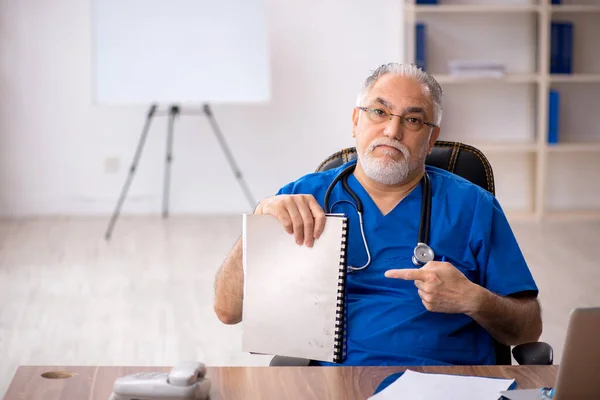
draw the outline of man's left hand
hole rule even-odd
[[[450,263],[444,262],[431,261],[426,264],[420,269],[395,269],[386,271],[385,276],[389,278],[393,278],[407,280],[412,280],[417,288],[423,304],[428,311],[444,313],[458,313],[471,314],[476,311],[480,300],[481,287],[467,279],[464,274]]]

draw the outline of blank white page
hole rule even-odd
[[[95,101],[104,104],[131,104],[168,103],[188,104],[267,101],[269,97],[269,65],[265,0],[92,0],[93,84]]]
[[[297,357],[332,362],[334,358],[337,299],[342,241],[344,234],[344,219],[339,217],[327,217],[324,231],[312,248],[297,245],[293,235],[288,234],[276,218],[268,215],[244,215],[243,234],[243,259],[245,282],[243,308],[242,351],[256,353]]]
[[[501,391],[506,391],[514,383],[514,379],[503,379],[469,376],[415,372],[407,369],[399,378],[380,392],[368,399],[371,400],[392,400],[400,399],[423,400],[446,399],[477,400],[498,400]]]

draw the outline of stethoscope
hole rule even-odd
[[[364,231],[363,220],[363,205],[359,198],[349,186],[347,181],[348,177],[355,169],[357,163],[353,163],[339,173],[329,186],[325,194],[324,201],[324,210],[326,214],[331,213],[331,209],[338,203],[343,202],[348,202],[357,210],[362,238],[367,255],[367,263],[361,267],[356,267],[348,266],[349,272],[362,270],[368,267],[371,261],[371,257]],[[429,240],[429,236],[431,213],[431,186],[429,177],[426,171],[421,181],[422,185],[422,198],[420,222],[418,237],[418,242],[413,252],[412,263],[418,267],[425,265],[426,263],[434,260],[435,254],[431,247],[427,244]],[[331,193],[335,185],[341,180],[344,189],[348,192],[353,199],[355,203],[347,200],[341,200],[337,202],[330,208],[328,204]]]

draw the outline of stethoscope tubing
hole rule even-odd
[[[421,181],[422,185],[422,199],[420,221],[418,236],[418,243],[414,250],[412,259],[415,266],[424,266],[428,261],[432,261],[435,255],[433,251],[428,245],[430,229],[432,193],[431,192],[431,183],[428,173],[425,171]],[[353,163],[340,172],[331,183],[327,189],[324,198],[324,212],[328,215],[333,207],[329,207],[329,199],[335,185],[341,180],[343,189],[353,198],[354,202],[344,200],[338,202],[347,202],[351,204],[356,208],[359,218],[359,224],[363,241],[367,255],[367,263],[361,267],[356,267],[348,266],[348,271],[359,271],[365,269],[370,265],[371,257],[364,231],[363,216],[363,207],[362,203],[356,194],[350,187],[347,181],[348,176],[354,171],[357,164]]]

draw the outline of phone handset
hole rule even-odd
[[[171,385],[180,386],[188,386],[192,384],[206,375],[206,368],[204,364],[199,362],[184,362],[180,363],[172,369],[168,376],[168,381]]]
[[[208,398],[211,384],[209,379],[206,376],[206,367],[203,363],[197,362],[183,362],[176,365],[169,373],[149,372],[138,373],[119,378],[115,383],[111,400],[152,400],[167,399],[204,400]]]

